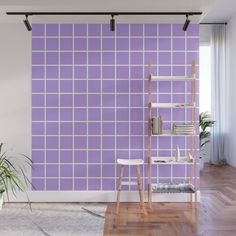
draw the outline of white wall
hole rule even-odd
[[[208,44],[210,43],[211,33],[211,25],[200,25],[200,44]]]
[[[211,29],[212,29],[211,25],[200,25],[200,45],[208,45],[210,44],[211,36]],[[204,153],[202,154],[203,158],[203,160],[206,164],[207,163],[210,161],[210,143],[207,143],[204,148]],[[201,95],[201,90],[200,93]],[[201,71],[201,68],[200,69]]]
[[[230,150],[229,161],[228,159],[229,164],[236,167],[236,13],[235,15],[231,17],[228,23],[227,28],[227,43],[228,59],[227,68],[229,79],[229,94],[230,98],[229,111],[230,112],[229,116],[230,138]]]
[[[22,22],[18,24],[0,24],[0,79],[0,142],[6,143],[7,148],[13,150],[18,153],[23,153],[29,156],[31,155],[31,34],[27,32]]]

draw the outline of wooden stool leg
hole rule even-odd
[[[140,200],[141,206],[143,213],[145,213],[143,194],[141,180],[140,170],[140,166],[139,165],[135,166],[137,167],[137,181],[139,193]]]
[[[124,171],[124,166],[122,165],[120,170],[120,174],[118,184],[117,198],[116,207],[116,212],[118,215],[119,211],[120,199],[120,195],[122,184],[122,179]]]

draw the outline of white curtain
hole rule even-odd
[[[211,105],[211,112],[212,118],[215,122],[215,123],[211,131],[211,149],[210,162],[216,165],[225,164],[227,159],[228,151],[228,88],[228,79],[226,75],[226,25],[212,25],[211,50]]]

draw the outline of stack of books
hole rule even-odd
[[[194,193],[195,191],[193,185],[189,183],[160,183],[158,184],[153,184],[152,187],[152,191],[158,193]]]
[[[195,128],[193,124],[189,123],[184,123],[182,124],[173,124],[173,133],[179,135],[193,135],[195,132]]]

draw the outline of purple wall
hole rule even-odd
[[[118,24],[115,33],[109,31],[109,24],[34,24],[32,35],[32,156],[34,163],[32,175],[33,183],[37,190],[115,190],[117,185],[117,178],[119,172],[115,165],[117,157],[126,158],[143,158],[146,164],[143,173],[145,186],[147,178],[147,85],[148,79],[147,64],[150,58],[153,65],[153,74],[162,75],[191,75],[191,63],[194,58],[198,67],[199,35],[199,25],[190,25],[187,33],[182,31],[182,25],[156,24]],[[190,98],[190,85],[186,82],[162,82],[153,86],[153,100],[161,102],[188,102]],[[181,137],[153,137],[153,155],[169,156],[174,154],[175,146],[179,145],[182,155],[186,155],[187,138]],[[159,176],[161,181],[167,181],[172,178],[176,181],[182,181],[184,176],[188,176],[188,168],[184,164],[175,166],[167,165],[153,166],[153,176]],[[164,117],[164,127],[170,129],[173,121],[184,121],[189,119],[189,112],[184,109],[162,109],[158,112]],[[135,176],[134,169],[125,168],[125,176],[131,179]]]

